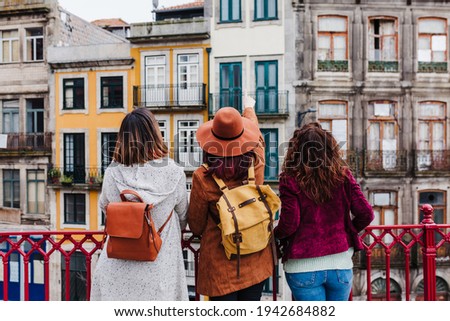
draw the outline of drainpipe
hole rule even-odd
[[[210,57],[212,48],[210,47],[206,48],[206,50],[208,55],[207,62],[208,72],[207,79],[208,97],[208,117],[210,113],[212,116],[212,97],[210,89],[210,73],[211,75],[210,68]]]

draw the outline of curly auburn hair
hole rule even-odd
[[[333,198],[333,193],[338,186],[343,183],[347,175],[348,167],[340,155],[340,149],[336,140],[329,131],[324,130],[319,123],[314,122],[306,125],[301,128],[296,130],[289,142],[289,145],[282,168],[281,178],[289,176],[295,178],[298,183],[301,190],[312,200],[317,204],[325,203]]]

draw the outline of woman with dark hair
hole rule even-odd
[[[253,300],[260,300],[265,280],[271,276],[273,271],[272,253],[269,245],[261,251],[240,257],[240,272],[238,277],[236,270],[236,259],[228,260],[221,242],[220,218],[216,204],[222,194],[221,190],[214,180],[213,175],[223,180],[228,188],[233,188],[244,184],[248,177],[248,170],[253,161],[255,165],[255,176],[256,184],[262,184],[264,180],[264,141],[258,126],[258,121],[253,107],[255,102],[252,98],[246,96],[243,118],[236,109],[229,107],[221,108],[216,114],[213,120],[202,125],[197,132],[197,139],[204,152],[204,162],[208,165],[208,169],[202,166],[194,172],[188,214],[189,227],[194,234],[201,236],[201,242],[197,286],[197,292],[208,297],[214,301]]]
[[[311,123],[295,131],[288,148],[282,169],[279,188],[282,204],[280,218],[274,233],[284,246],[283,262],[286,279],[296,301],[335,301],[348,300],[352,285],[352,256],[354,252],[363,249],[357,233],[370,224],[374,217],[372,209],[350,171],[341,157],[338,144],[330,132],[323,130],[319,123]]]
[[[188,205],[185,175],[183,169],[167,156],[168,150],[164,142],[157,122],[153,114],[145,108],[137,108],[125,116],[121,125],[112,162],[105,172],[99,203],[100,209],[105,212],[106,206],[111,202],[119,202],[121,191],[129,189],[136,191],[146,203],[153,204],[151,214],[157,229],[161,227],[173,211],[161,235],[162,241],[162,246],[156,260],[152,262],[124,260],[107,257],[106,250],[102,251],[94,273],[91,294],[91,300],[116,300],[120,301],[129,300],[188,300],[187,285],[184,266],[184,261],[181,246],[181,230],[185,228],[187,221],[186,214]]]

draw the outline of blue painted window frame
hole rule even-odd
[[[261,129],[265,143],[266,146],[265,151],[265,167],[264,176],[265,180],[273,181],[278,180],[279,166],[278,144],[279,142],[279,133],[278,128],[272,128],[270,129]],[[270,166],[275,165],[275,169],[276,175],[271,175],[270,170]],[[273,132],[276,136],[275,142],[272,141],[270,137]]]
[[[278,20],[278,0],[254,0],[254,21]],[[269,3],[271,2],[275,2],[275,10],[274,15],[270,15],[269,10]],[[259,4],[262,3],[262,11],[261,9],[262,14],[258,17],[258,12]]]
[[[255,62],[255,77],[256,99],[255,111],[258,113],[278,113],[278,61],[274,60],[269,61],[259,61]],[[275,86],[271,86],[269,83],[270,66],[275,66]],[[258,84],[259,74],[258,70],[261,65],[264,69],[264,83],[262,86]]]
[[[233,107],[240,111],[241,113],[242,109],[242,62],[234,62],[230,63],[220,63],[220,87],[219,108],[226,107]],[[230,86],[224,87],[224,77],[226,77],[229,85]],[[228,72],[227,76],[224,72]]]
[[[223,23],[232,23],[241,22],[242,20],[242,15],[241,10],[242,12],[241,0],[221,0],[220,3],[220,22]],[[235,10],[238,10],[238,16],[234,18],[233,17],[234,13],[235,15]],[[224,13],[224,8],[222,7],[227,6],[226,10],[228,11]],[[234,5],[238,6],[238,9],[234,9]]]

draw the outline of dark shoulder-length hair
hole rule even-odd
[[[251,165],[252,160],[255,166],[259,161],[258,157],[254,151],[250,151],[241,155],[227,157],[223,157],[217,156],[204,152],[203,155],[203,162],[208,165],[208,169],[205,175],[208,176],[216,175],[219,178],[225,180],[245,180],[248,176],[248,170]]]
[[[129,167],[134,164],[142,164],[148,161],[166,156],[169,150],[163,140],[157,121],[152,113],[147,108],[137,108],[126,115],[122,122],[119,132],[113,158],[117,162]]]
[[[340,155],[340,148],[336,140],[330,132],[323,129],[320,124],[315,122],[306,125],[295,131],[293,137],[289,140],[289,145],[282,168],[281,179],[287,176],[295,178],[298,183],[301,190],[312,200],[317,204],[324,203],[332,199],[333,193],[338,186],[343,183],[346,177],[348,169],[347,165]]]

